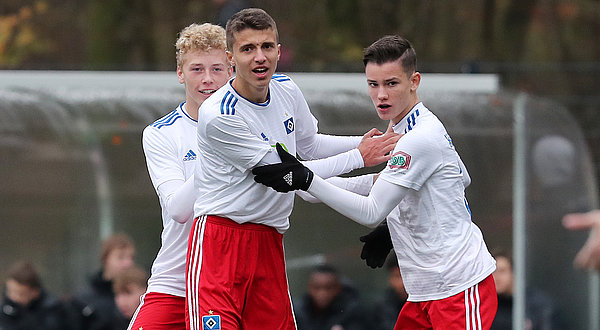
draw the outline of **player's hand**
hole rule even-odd
[[[593,269],[600,270],[600,210],[595,210],[585,213],[574,213],[568,214],[563,217],[563,226],[568,229],[573,230],[583,230],[588,229],[590,230],[588,238],[585,244],[577,254],[574,261],[575,266],[579,268]]]
[[[312,171],[299,162],[296,158],[283,149],[284,148],[277,142],[276,149],[282,161],[281,163],[265,165],[253,168],[252,173],[255,175],[254,180],[259,183],[263,184],[274,189],[279,192],[287,192],[300,189],[306,191],[310,186],[314,175]]]
[[[369,234],[360,237],[360,241],[364,243],[361,254],[361,259],[365,260],[368,266],[375,268],[382,267],[389,253],[393,247],[389,230],[386,221],[374,228]]]
[[[393,132],[393,126],[391,120],[386,131],[383,135],[380,131],[375,128],[372,129],[364,135],[358,147],[364,162],[364,167],[369,167],[377,165],[387,161],[392,157],[390,153],[394,148],[401,135]]]

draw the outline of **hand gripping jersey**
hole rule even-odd
[[[409,294],[408,301],[423,301],[443,299],[458,293],[480,282],[495,270],[495,261],[488,251],[479,228],[471,220],[471,215],[464,193],[464,183],[462,179],[461,161],[448,134],[439,119],[419,102],[394,128],[395,132],[404,135],[397,144],[391,158],[379,179],[408,188],[408,193],[400,204],[386,217],[406,289]]]
[[[196,122],[183,110],[183,103],[170,113],[145,128],[143,134],[143,145],[149,173],[155,189],[165,182],[172,180],[186,180],[192,175],[197,161]],[[170,217],[166,210],[164,196],[158,195],[162,211],[163,230],[161,236],[162,245],[152,266],[147,292],[156,292],[185,297],[185,279],[187,243],[189,235],[193,222],[191,218],[184,224],[178,223]]]
[[[259,104],[251,102],[238,94],[229,82],[203,103],[199,109],[198,132],[198,164],[195,174],[195,184],[198,194],[194,208],[195,218],[204,215],[215,215],[225,217],[240,223],[250,222],[270,226],[283,234],[289,227],[289,216],[292,210],[294,193],[283,194],[255,182],[251,170],[278,141],[292,154],[296,155],[296,142],[311,136],[317,133],[317,121],[310,112],[309,108],[299,88],[286,75],[274,75],[269,86],[269,97],[266,103]]]

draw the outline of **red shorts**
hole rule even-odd
[[[189,330],[211,330],[260,329],[281,330],[296,329],[286,275],[283,245],[283,235],[271,227],[251,223],[239,224],[229,219],[215,216],[204,216],[195,220],[190,235],[188,246],[186,280],[187,286],[186,323]]]
[[[478,284],[458,294],[444,299],[420,302],[406,302],[401,311],[395,326],[394,330],[441,329],[471,330],[490,329],[492,323],[496,314],[498,301],[494,281],[492,275],[490,275]]]
[[[150,292],[143,295],[140,299],[140,305],[133,316],[128,329],[133,330],[143,329],[146,330],[157,330],[185,329],[185,298],[177,296],[162,293]]]

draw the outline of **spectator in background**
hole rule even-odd
[[[134,265],[135,248],[133,242],[129,236],[119,233],[108,237],[103,241],[101,251],[100,259],[103,267],[90,279],[89,289],[83,293],[75,297],[72,302],[73,308],[72,323],[76,329],[89,330],[113,330],[113,324],[119,313],[115,302],[115,298],[112,286],[114,278],[120,273],[126,269]]]
[[[405,289],[404,285],[396,257],[393,254],[388,260],[386,267],[388,271],[388,287],[385,291],[381,300],[377,302],[373,311],[374,324],[373,329],[394,329],[400,311],[407,300],[408,294]]]
[[[497,270],[493,273],[498,297],[498,308],[497,313],[492,325],[491,330],[507,330],[512,329],[512,318],[514,279],[512,257],[507,253],[498,249],[493,254],[496,260]],[[526,320],[525,329],[533,330],[538,329],[549,330],[566,329],[554,303],[551,298],[544,293],[530,288],[526,290],[526,316]]]
[[[116,320],[114,329],[127,329],[129,323],[137,309],[140,302],[140,297],[145,293],[147,286],[147,282],[148,276],[144,270],[137,266],[133,266],[126,269],[116,275],[113,281],[113,289],[115,296],[115,301],[121,316]]]
[[[45,292],[42,286],[41,280],[32,263],[21,261],[13,264],[8,270],[5,283],[5,294],[2,303],[0,313],[0,329],[5,330],[20,330],[31,329],[58,330],[69,329],[66,320],[66,311],[65,307],[61,301]]]
[[[358,294],[354,288],[341,282],[339,274],[337,270],[331,266],[327,265],[321,265],[314,268],[311,272],[307,288],[307,293],[303,296],[299,302],[294,304],[294,309],[298,330],[352,330],[369,329],[371,328],[365,316],[367,314],[359,299]]]
[[[575,266],[579,268],[600,270],[600,210],[595,210],[585,213],[574,213],[568,214],[563,217],[563,223],[564,227],[570,230],[590,230],[589,236],[586,242],[577,255],[574,261]]]

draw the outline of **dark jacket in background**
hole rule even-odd
[[[42,290],[40,297],[32,302],[29,306],[25,307],[17,304],[4,295],[0,311],[0,330],[36,330],[40,329],[49,330],[63,330],[70,329],[65,306],[61,300],[47,294]]]
[[[374,309],[372,310],[373,320],[373,330],[393,330],[399,314],[407,299],[400,298],[392,288],[387,288],[385,291],[382,299],[376,303]]]
[[[329,308],[321,312],[314,311],[311,298],[307,293],[301,300],[294,304],[294,311],[298,330],[329,330],[335,325],[341,325],[344,330],[371,330],[370,319],[355,290],[346,288],[333,300]]]
[[[71,321],[75,330],[116,330],[114,324],[121,316],[116,305],[111,281],[104,280],[102,270],[93,276],[90,281],[90,288],[82,294],[76,296],[72,299],[71,306]]]
[[[564,330],[568,329],[561,316],[556,306],[550,297],[539,291],[528,289],[526,292],[526,299],[525,303],[526,307],[526,321],[531,330]],[[491,330],[512,330],[512,322],[513,296],[498,295],[498,308]]]

